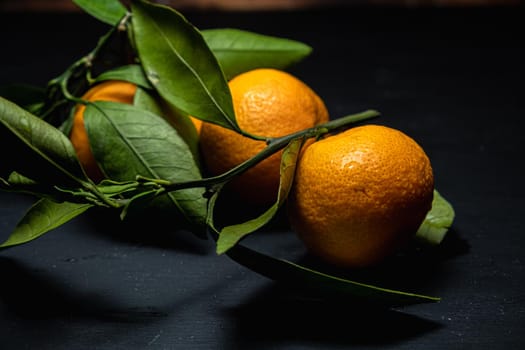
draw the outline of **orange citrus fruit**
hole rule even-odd
[[[97,182],[101,180],[104,176],[97,163],[91,150],[87,133],[84,124],[84,113],[86,106],[82,104],[78,104],[75,109],[73,119],[73,124],[70,133],[70,139],[76,152],[80,162],[87,175],[93,180]],[[105,81],[95,85],[86,92],[82,97],[83,100],[92,101],[108,101],[132,104],[137,87],[131,83],[123,81]]]
[[[317,94],[302,81],[288,73],[273,69],[256,69],[241,74],[233,78],[229,83],[236,119],[240,128],[251,134],[266,137],[279,137],[329,121],[328,112],[323,102]],[[266,146],[266,142],[245,137],[236,132],[211,123],[202,123],[199,140],[202,157],[207,170],[212,175],[218,175],[227,171],[257,154]],[[247,202],[254,204],[267,204],[275,201],[279,183],[280,153],[276,153],[258,164],[231,182],[231,189]]]
[[[296,168],[296,173],[288,205],[291,225],[310,252],[328,262],[339,266],[351,268],[365,267],[378,263],[401,247],[417,230],[431,207],[433,196],[434,180],[431,164],[423,149],[410,137],[398,130],[379,125],[367,125],[353,128],[313,143],[302,152]]]

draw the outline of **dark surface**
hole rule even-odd
[[[368,278],[377,283],[442,297],[442,302],[388,310],[361,309],[346,303],[323,302],[302,298],[226,258],[213,254],[213,241],[200,241],[152,223],[149,229],[136,230],[109,223],[96,214],[81,217],[27,245],[0,252],[0,349],[327,349],[350,348],[433,349],[516,349],[525,347],[524,226],[522,216],[525,206],[522,164],[524,146],[523,37],[517,31],[523,18],[523,10],[488,9],[482,10],[377,10],[355,9],[310,13],[208,14],[190,13],[186,15],[198,28],[235,27],[302,40],[315,48],[312,57],[292,70],[323,97],[333,117],[375,107],[384,115],[375,122],[397,127],[415,138],[426,150],[433,163],[438,190],[454,205],[457,217],[450,235],[438,251],[413,253],[390,264]],[[107,27],[86,16],[0,14],[0,84],[19,82],[42,84],[62,72],[68,64],[90,50]],[[282,223],[250,238],[249,245],[283,256],[301,256],[302,248]],[[0,193],[0,239],[6,238],[31,201],[18,195]]]

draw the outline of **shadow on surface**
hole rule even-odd
[[[233,319],[235,332],[233,343],[226,346],[243,348],[257,344],[263,349],[284,343],[317,345],[321,348],[329,346],[360,345],[385,345],[399,343],[437,330],[443,327],[441,323],[394,309],[361,302],[353,302],[346,299],[326,297],[320,298],[313,297],[296,286],[286,286],[282,284],[274,284],[234,308],[226,310],[227,317]],[[380,265],[366,270],[349,272],[335,269],[324,264],[309,255],[303,256],[298,263],[335,276],[346,277],[355,281],[373,284],[382,287],[393,288],[409,292],[427,292],[439,294],[439,286],[447,283],[446,280],[453,277],[454,272],[447,268],[446,261],[469,252],[470,246],[457,232],[451,230],[440,246],[434,247],[409,246],[405,251]]]
[[[416,241],[408,245],[405,249],[376,266],[368,268],[351,271],[335,268],[308,254],[301,258],[300,264],[332,275],[378,286],[410,292],[434,293],[449,278],[453,277],[455,271],[449,271],[446,261],[468,253],[470,249],[469,243],[452,228],[440,245],[434,246],[419,245]]]
[[[135,216],[124,220],[120,219],[117,212],[96,208],[77,219],[78,223],[89,228],[88,233],[120,243],[136,244],[141,246],[158,247],[164,249],[169,249],[199,255],[205,255],[214,250],[214,243],[210,240],[205,238],[205,232],[199,232],[200,238],[186,227],[177,227],[177,219],[172,217],[145,212],[139,216]]]
[[[98,321],[139,322],[166,316],[152,308],[136,309],[124,308],[119,310],[117,301],[108,299],[96,294],[90,294],[76,290],[69,289],[66,285],[55,280],[54,276],[47,275],[40,271],[32,271],[22,264],[10,258],[0,257],[0,271],[3,281],[0,291],[0,304],[4,304],[7,312],[25,319],[41,320],[46,319],[59,319],[66,318],[70,320],[81,319],[90,319]]]
[[[232,318],[236,325],[235,343],[228,345],[241,347],[250,344],[259,343],[261,348],[270,348],[277,344],[291,342],[295,344],[317,344],[321,347],[333,345],[384,345],[402,342],[437,330],[443,327],[442,323],[399,311],[400,309],[382,307],[372,301],[368,303],[342,296],[335,298],[326,296],[314,297],[299,285],[274,284],[235,308],[226,310],[228,317]],[[380,287],[397,289],[401,291],[439,296],[440,286],[447,285],[449,279],[455,279],[455,272],[446,261],[467,253],[470,248],[467,242],[456,232],[451,230],[440,246],[432,247],[410,246],[403,252],[373,268],[351,272],[335,269],[308,255],[303,255],[299,260],[300,264],[334,276],[343,277],[359,282],[372,284]]]
[[[303,298],[298,297],[281,286],[274,286],[263,291],[258,295],[236,308],[227,310],[228,316],[234,319],[236,323],[236,343],[226,345],[241,348],[245,345],[259,344],[259,348],[267,348],[273,345],[289,342],[296,344],[317,344],[321,346],[368,344],[376,345],[397,343],[442,328],[441,324],[412,315],[390,309],[369,307],[338,301]]]

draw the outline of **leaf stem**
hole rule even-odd
[[[228,181],[233,177],[242,173],[285,147],[294,139],[301,138],[318,138],[325,134],[371,118],[379,117],[380,113],[374,110],[366,110],[366,111],[332,120],[328,122],[287,135],[282,137],[267,139],[267,146],[260,152],[254,156],[228,171],[220,175],[187,182],[174,182],[168,183],[164,180],[159,184],[163,186],[164,190],[159,192],[159,194],[195,187],[211,187]],[[150,181],[157,182],[156,179],[137,178],[138,181]]]
[[[99,53],[108,42],[115,30],[119,30],[120,27],[114,26],[105,34],[99,39],[95,47],[90,52],[73,63],[61,74],[57,77],[49,81],[47,87],[49,100],[54,101],[41,115],[44,119],[53,112],[57,108],[68,101],[78,103],[83,103],[82,99],[75,96],[70,90],[70,81],[72,77],[84,75],[84,79],[90,84],[93,80],[91,77],[91,68]],[[61,94],[63,99],[59,97],[57,98],[57,94]]]

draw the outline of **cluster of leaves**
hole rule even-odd
[[[373,110],[339,118],[320,126],[280,138],[267,139],[245,133],[237,124],[227,80],[237,74],[258,67],[271,67],[284,69],[308,56],[312,48],[300,42],[233,29],[198,30],[174,9],[140,0],[132,1],[128,10],[118,0],[104,1],[75,0],[77,4],[87,12],[111,26],[91,52],[72,64],[64,73],[49,82],[45,89],[9,89],[0,100],[0,146],[17,156],[0,163],[0,189],[35,194],[37,200],[0,248],[5,248],[28,242],[61,225],[94,207],[106,207],[119,212],[122,218],[147,206],[170,211],[178,216],[178,221],[190,226],[197,235],[205,237],[208,231],[217,241],[217,251],[270,278],[299,284],[333,294],[351,295],[389,304],[402,304],[434,301],[438,298],[385,289],[330,276],[287,261],[270,257],[238,244],[243,237],[267,224],[285,201],[293,179],[296,161],[304,140],[379,115]],[[262,215],[252,220],[218,229],[213,222],[214,207],[223,186],[234,177],[280,149],[284,149],[281,164],[281,181],[277,201]],[[265,140],[269,146],[260,154],[220,176],[206,178],[202,176],[197,147],[197,136],[189,115],[225,127],[247,136]],[[84,122],[90,139],[98,140],[92,144],[92,151],[108,179],[96,185],[85,175],[67,135],[71,126],[71,108],[78,103],[86,104]],[[80,96],[92,85],[105,80],[122,80],[134,83],[138,88],[133,105],[111,102],[84,102]],[[453,219],[452,207],[436,192],[434,205],[421,230],[423,239],[439,243]]]

